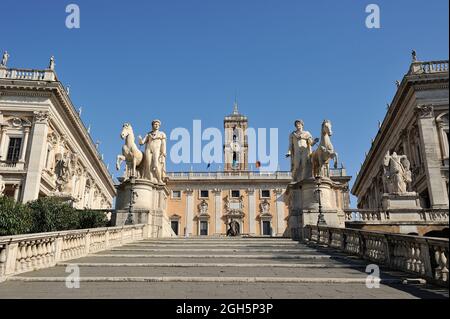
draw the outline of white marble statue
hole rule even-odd
[[[6,186],[2,175],[0,175],[0,196],[1,198],[4,194],[4,193]]]
[[[312,151],[312,147],[318,140],[314,140],[310,132],[304,130],[304,122],[301,120],[296,120],[295,123],[296,130],[290,134],[289,139],[289,148],[288,152],[286,156],[291,158],[291,168],[292,176],[294,181],[300,181],[310,176],[311,168],[310,155]]]
[[[199,213],[202,215],[207,215],[208,213],[208,204],[204,199],[199,205]]]
[[[145,145],[144,159],[142,165],[142,174],[141,178],[147,179],[159,185],[165,185],[166,181],[166,134],[159,130],[162,123],[158,120],[154,120],[152,123],[152,130],[143,138],[139,136],[139,145]]]
[[[0,66],[2,67],[6,67],[9,57],[10,56],[7,51],[4,51],[1,62],[0,61]]]
[[[314,177],[318,176],[323,177],[329,177],[329,160],[332,159],[334,160],[334,168],[337,168],[338,164],[338,155],[335,151],[330,138],[332,134],[331,122],[328,120],[324,120],[322,124],[321,131],[321,137],[320,142],[316,150],[311,154],[312,170],[312,176]]]
[[[55,61],[54,56],[51,56],[49,63],[49,68],[50,70],[54,70],[55,68]]]
[[[120,170],[121,164],[124,160],[126,163],[125,178],[127,179],[133,177],[139,178],[141,174],[138,168],[143,160],[143,153],[139,149],[135,142],[135,138],[132,126],[128,123],[124,123],[122,129],[120,136],[125,142],[122,148],[122,155],[117,155],[116,168],[118,170]]]
[[[64,154],[58,153],[55,158],[56,158],[55,172],[56,176],[56,191],[60,193],[71,193],[71,179],[73,175],[72,170],[71,159],[68,153]]]
[[[389,151],[385,155],[383,162],[384,173],[383,176],[385,187],[385,192],[392,194],[403,194],[407,193],[408,184],[412,182],[412,175],[410,169],[410,163],[406,155],[398,155],[394,151],[391,155]]]

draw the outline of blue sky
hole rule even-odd
[[[120,152],[122,143],[119,134],[123,121],[131,122],[137,135],[149,131],[151,119],[158,118],[163,121],[163,130],[168,133],[176,127],[192,128],[192,120],[201,118],[204,127],[222,127],[223,116],[231,112],[236,90],[241,112],[248,116],[251,126],[261,128],[279,127],[280,167],[289,170],[289,161],[284,158],[288,136],[293,127],[293,119],[301,118],[305,121],[306,129],[318,137],[322,119],[331,119],[334,131],[333,142],[350,175],[355,175],[377,131],[377,122],[384,118],[386,104],[392,100],[396,88],[395,80],[400,80],[407,71],[411,60],[410,49],[416,49],[420,60],[448,59],[448,0],[369,1],[229,0],[91,1],[33,1],[3,0],[1,5],[0,34],[0,49],[10,52],[9,67],[45,68],[51,55],[55,56],[57,73],[63,84],[71,86],[71,98],[75,105],[83,107],[82,121],[91,125],[93,139],[102,141],[100,148],[112,170],[116,155]],[[66,6],[71,3],[79,4],[81,12],[81,29],[66,29]],[[381,12],[381,29],[366,29],[366,6],[371,3],[379,4]],[[168,170],[188,170],[190,165],[174,165],[168,162]],[[205,171],[206,163],[193,167]]]

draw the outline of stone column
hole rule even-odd
[[[284,208],[283,193],[283,189],[277,189],[275,190],[276,198],[276,205],[277,223],[276,227],[277,227],[276,231],[276,235],[278,236],[282,236],[284,232],[285,228],[284,219]]]
[[[248,195],[248,199],[249,203],[248,207],[249,217],[249,233],[252,234],[256,234],[256,204],[255,189],[248,189],[247,191]]]
[[[222,230],[222,226],[223,222],[221,216],[222,218],[222,190],[220,189],[214,189],[213,191],[215,198],[215,229],[211,232],[217,234],[221,234]]]
[[[186,231],[185,233],[187,237],[188,237],[192,236],[193,232],[193,227],[194,207],[194,203],[193,190],[188,188],[185,192],[186,196],[186,224],[185,222],[186,227]]]
[[[440,148],[437,129],[435,123],[433,107],[432,105],[422,105],[416,107],[416,112],[419,130],[420,134],[421,146],[425,170],[428,178],[427,179],[428,189],[432,208],[448,208],[449,202],[446,186],[441,174],[441,169],[442,163],[440,153],[439,155]]]
[[[24,130],[24,141],[22,147],[20,159],[19,161],[21,162],[25,162],[25,159],[28,143],[30,129],[29,127],[25,127]],[[44,164],[45,166],[45,163]]]
[[[5,145],[5,137],[7,129],[6,125],[1,127],[0,140],[0,158],[6,152],[4,151],[6,146]],[[6,160],[6,155],[4,159],[3,157],[3,160]]]
[[[26,202],[34,200],[38,198],[41,178],[42,171],[44,164],[47,147],[45,147],[47,143],[48,125],[50,114],[47,112],[40,111],[38,112],[34,112],[33,136],[31,142],[30,155],[31,161],[29,161],[25,181],[23,192],[23,202]]]
[[[20,188],[20,184],[15,184],[13,185],[14,191],[14,199],[17,203],[19,201],[19,197],[20,193],[19,195]]]

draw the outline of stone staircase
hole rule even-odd
[[[380,287],[371,289],[366,287],[366,262],[330,249],[281,238],[175,238],[143,240],[101,252],[82,258],[59,264],[55,267],[26,273],[11,277],[0,285],[0,298],[119,298],[216,299],[292,298],[296,299],[309,298],[448,298],[448,290],[429,286],[405,273],[382,270]],[[80,278],[79,288],[66,288],[66,280],[73,270],[73,264],[78,266]]]

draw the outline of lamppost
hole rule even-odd
[[[137,195],[137,194],[134,189],[135,183],[135,178],[136,177],[132,176],[130,178],[130,201],[129,205],[128,214],[127,218],[125,222],[125,225],[130,225],[134,224],[133,215],[133,210],[134,210],[133,206],[135,202],[135,198]]]
[[[320,187],[321,183],[321,178],[320,176],[316,176],[315,179],[316,179],[317,187],[316,194],[317,192],[318,202],[319,206],[318,207],[319,212],[318,217],[317,226],[325,226],[327,225],[325,220],[324,215],[322,211],[321,196],[321,191]]]

